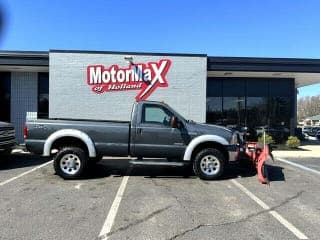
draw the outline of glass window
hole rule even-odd
[[[247,117],[246,121],[248,127],[265,126],[268,124],[268,98],[266,97],[247,97]]]
[[[226,97],[245,97],[246,93],[246,78],[225,78],[223,81],[222,86],[223,84],[223,96]]]
[[[283,128],[290,128],[290,121],[293,117],[294,109],[294,96],[295,92],[293,79],[283,78],[234,78],[236,77],[216,78],[212,77],[208,78],[207,89],[207,113],[206,118],[207,122],[231,127],[235,126],[239,127],[244,126],[255,128],[268,126],[273,128],[280,125]]]
[[[269,84],[269,92],[271,97],[292,97],[295,92],[294,89],[294,79],[290,79],[283,78],[279,79],[270,79]]]
[[[224,97],[223,100],[223,105],[224,121],[224,125],[230,127],[244,126],[245,124],[245,97]]]
[[[10,73],[6,72],[1,72],[0,75],[0,121],[10,122],[10,118],[11,110],[10,111],[11,105],[11,84]]]
[[[49,106],[49,74],[47,73],[39,73],[38,76],[38,118],[48,118]]]
[[[142,122],[147,123],[159,124],[167,126],[170,126],[171,124],[171,119],[173,115],[172,113],[160,106],[150,105],[144,105],[143,116]]]
[[[291,107],[291,98],[285,97],[273,97],[269,99],[270,111],[269,109],[270,118],[269,116],[270,122],[270,126],[274,127],[281,126],[289,128],[290,126],[290,119],[292,114]]]
[[[211,123],[217,124],[219,125],[223,125],[223,120],[222,101],[222,97],[208,97],[206,101],[207,110],[206,113],[206,122]]]
[[[268,95],[268,85],[269,79],[267,78],[247,78],[247,96],[250,97],[267,97]]]
[[[223,78],[208,78],[207,85],[207,97],[221,97],[222,95],[222,84]]]

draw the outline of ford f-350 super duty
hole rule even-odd
[[[150,101],[140,101],[133,104],[130,122],[114,121],[81,120],[63,119],[51,119],[47,120],[41,119],[27,121],[24,132],[26,147],[29,151],[44,156],[54,156],[54,168],[57,174],[66,179],[78,178],[83,174],[90,163],[99,161],[103,156],[132,157],[131,164],[148,165],[154,165],[183,166],[191,163],[195,174],[202,179],[210,180],[218,178],[223,174],[226,164],[236,160],[238,154],[240,137],[238,133],[224,127],[197,123],[185,119],[165,103]],[[156,158],[151,161],[145,158]]]

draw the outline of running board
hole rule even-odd
[[[181,167],[186,165],[186,163],[182,162],[176,162],[160,161],[142,161],[132,160],[129,162],[133,165],[140,165],[157,166],[168,166],[177,167]]]

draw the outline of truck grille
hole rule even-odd
[[[13,129],[7,129],[3,130],[5,129],[0,129],[0,138],[10,138],[15,136],[15,130]]]

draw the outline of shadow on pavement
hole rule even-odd
[[[130,176],[141,176],[147,178],[199,178],[193,174],[192,166],[178,167],[156,166],[134,166],[130,165],[129,160],[118,159],[120,160],[114,159],[116,160],[103,160],[99,163],[90,167],[89,173],[85,179],[107,177],[111,175],[115,177]],[[252,177],[257,175],[255,169],[240,166],[237,164],[226,166],[225,174],[218,180],[226,180],[230,179]],[[272,165],[268,165],[268,169],[269,177],[270,182],[275,181],[285,181],[282,167]]]
[[[193,174],[192,166],[177,167],[159,166],[135,166],[131,165],[128,159],[106,159],[108,160],[103,160],[97,164],[94,164],[90,166],[86,174],[82,179],[95,179],[109,177],[113,174],[113,177],[132,176],[141,176],[147,178],[199,178]],[[36,166],[42,164],[50,160],[49,158],[44,158],[30,154],[13,154],[7,157],[1,156],[0,159],[0,171],[5,170]],[[228,179],[252,177],[257,175],[255,170],[249,167],[244,167],[237,164],[226,166],[225,174],[218,180],[228,180]],[[269,181],[285,181],[282,167],[272,165],[268,165]]]
[[[19,168],[30,167],[42,164],[50,160],[49,158],[44,158],[30,154],[10,154],[12,155],[4,156],[0,156],[0,173],[2,169],[3,170],[6,170]]]

